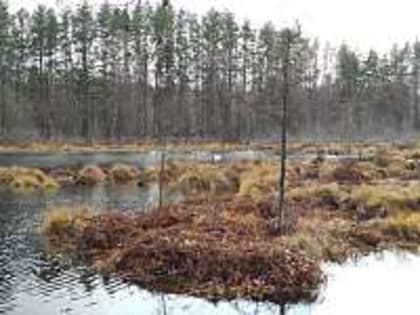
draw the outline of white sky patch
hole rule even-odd
[[[336,46],[343,42],[347,43],[352,46],[364,50],[375,48],[381,50],[387,50],[395,43],[403,44],[407,41],[413,41],[420,36],[420,20],[418,16],[420,9],[420,1],[415,0],[315,0],[200,0],[171,0],[177,8],[185,8],[195,13],[202,14],[213,7],[220,10],[226,9],[232,11],[241,20],[249,18],[255,26],[260,26],[266,22],[271,21],[278,26],[291,25],[297,20],[301,23],[306,34],[319,38],[324,42],[328,41]],[[13,10],[22,6],[32,10],[37,4],[56,5],[58,0],[8,0]],[[62,4],[70,5],[79,2],[78,0],[61,0]],[[126,0],[108,0],[112,3],[126,3]],[[104,0],[91,0],[91,4],[98,4]],[[157,3],[161,0],[150,0],[151,3]]]

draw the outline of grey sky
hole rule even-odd
[[[364,49],[372,47],[380,49],[388,49],[394,42],[403,43],[408,40],[413,41],[420,33],[420,21],[418,17],[420,10],[420,1],[414,0],[299,0],[172,0],[174,6],[186,8],[197,13],[202,13],[213,7],[220,9],[228,9],[234,12],[241,19],[247,17],[257,26],[267,21],[271,21],[278,25],[290,24],[297,20],[301,22],[305,32],[318,37],[323,41],[330,41],[334,46],[344,41],[354,46]],[[54,5],[57,0],[9,0],[9,4],[14,8],[21,6],[32,8],[37,4],[41,3]],[[126,0],[108,0],[112,2],[124,3]],[[97,3],[103,0],[91,0],[92,3]],[[153,3],[161,0],[149,0]],[[63,4],[71,2],[63,0]],[[79,0],[70,0],[74,3]]]

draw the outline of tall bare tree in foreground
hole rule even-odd
[[[282,38],[282,47],[283,51],[282,64],[282,98],[281,121],[282,126],[281,137],[281,164],[279,182],[279,196],[277,229],[280,234],[286,234],[286,224],[285,220],[286,210],[285,190],[286,168],[287,150],[288,114],[289,95],[291,84],[291,78],[295,83],[297,79],[298,81],[299,73],[295,71],[291,77],[291,68],[294,63],[293,60],[292,51],[296,42],[300,35],[300,29],[294,30],[288,28],[283,31]]]
[[[165,166],[166,154],[166,140],[168,127],[163,110],[164,105],[170,102],[173,90],[173,70],[174,66],[173,53],[173,37],[174,17],[172,8],[168,0],[163,0],[162,5],[155,17],[155,48],[157,57],[156,61],[155,84],[154,111],[156,109],[157,131],[161,144],[161,159],[159,179],[159,208],[163,207],[163,190]]]

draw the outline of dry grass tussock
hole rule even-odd
[[[310,207],[339,208],[342,203],[348,196],[348,190],[343,186],[338,185],[337,183],[325,184],[319,184],[315,183],[306,185],[290,190],[286,197],[292,202],[298,203],[301,202],[309,202]]]
[[[400,212],[396,214],[385,219],[376,221],[372,225],[377,229],[381,230],[385,234],[398,239],[402,239],[414,242],[420,242],[420,213],[406,212]]]
[[[38,169],[32,168],[14,167],[9,168],[0,168],[0,185],[11,189],[19,191],[38,190],[50,190],[59,188],[59,185],[55,179],[47,175],[42,171]]]
[[[78,184],[90,186],[93,186],[101,183],[105,181],[106,179],[106,175],[103,170],[99,167],[97,166],[91,165],[89,166],[83,167],[82,169],[78,171],[76,182]]]
[[[84,205],[79,205],[75,206],[70,206],[52,207],[48,207],[43,218],[42,224],[39,229],[42,234],[51,235],[63,235],[67,233],[72,233],[71,230],[74,229],[79,232],[83,230],[94,217],[95,213],[94,209],[92,207]]]
[[[218,167],[206,165],[197,165],[186,170],[176,181],[171,183],[172,187],[176,187],[186,194],[196,194],[209,193],[212,195],[219,195],[234,194],[236,191],[236,185],[234,181],[226,175],[224,171],[219,169]]]
[[[393,183],[389,182],[379,185],[363,185],[356,187],[353,189],[350,197],[355,203],[364,205],[369,208],[385,208],[390,211],[396,211],[404,209],[410,209],[415,210],[420,207],[420,182],[413,182],[406,184],[399,182]]]
[[[140,171],[135,167],[129,165],[121,164],[116,164],[111,167],[109,171],[109,176],[112,182],[117,183],[124,184],[129,183],[139,178],[140,174]]]
[[[278,185],[277,185],[279,178],[279,166],[269,163],[260,163],[255,165],[241,174],[240,180],[239,195],[251,197],[257,200],[270,196],[274,195]]]

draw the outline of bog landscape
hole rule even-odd
[[[273,314],[389,314],[413,312],[415,298],[405,291],[415,292],[420,268],[420,90],[420,42],[390,43],[390,50],[363,50],[343,42],[335,46],[311,35],[299,21],[285,27],[269,22],[258,26],[228,10],[210,9],[201,15],[172,1],[90,2],[40,4],[31,9],[0,0],[0,314]]]

